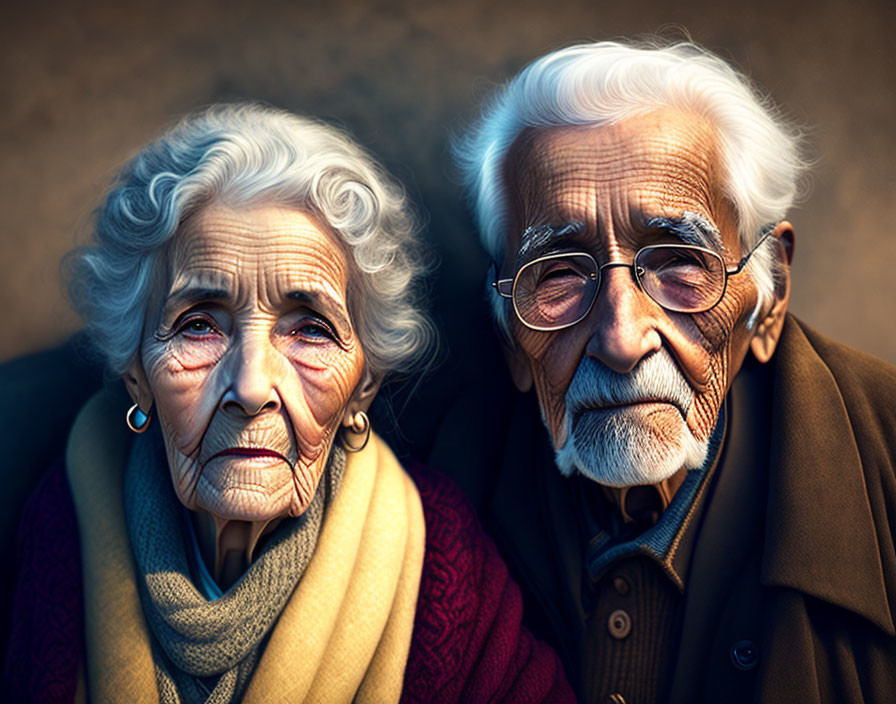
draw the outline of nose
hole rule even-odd
[[[256,334],[246,335],[239,341],[231,362],[231,382],[222,400],[223,408],[226,412],[249,416],[254,416],[266,411],[280,411],[281,402],[275,382],[278,365],[277,355],[266,335],[260,332]]]
[[[628,373],[645,357],[661,349],[662,339],[656,327],[656,304],[636,286],[630,269],[623,267],[605,269],[602,274],[601,287],[588,320],[593,328],[586,349],[586,354],[596,358],[617,373]]]

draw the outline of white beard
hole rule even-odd
[[[693,469],[702,466],[708,453],[709,439],[701,441],[694,436],[685,419],[693,400],[693,392],[669,353],[664,348],[642,361],[629,374],[617,374],[590,356],[583,358],[566,394],[566,419],[567,439],[563,446],[555,449],[556,462],[564,477],[577,472],[600,484],[618,487],[655,484],[670,477],[682,468]],[[626,406],[644,400],[660,401],[664,404]]]

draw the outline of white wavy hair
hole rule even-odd
[[[417,305],[416,281],[426,268],[417,235],[419,227],[404,191],[373,158],[344,133],[334,127],[280,110],[255,104],[217,105],[189,116],[139,152],[124,168],[95,216],[94,244],[71,251],[65,262],[71,298],[111,373],[122,374],[139,350],[149,303],[166,272],[167,247],[185,219],[214,200],[236,207],[268,202],[299,208],[323,220],[343,241],[354,263],[349,288],[349,310],[371,371],[378,374],[415,368],[432,345],[435,330]]]
[[[718,57],[689,41],[663,46],[656,40],[641,42],[603,42],[574,45],[538,58],[498,91],[485,108],[479,122],[454,143],[454,152],[471,204],[483,246],[497,265],[503,261],[506,236],[507,203],[502,174],[503,161],[513,141],[525,128],[571,125],[608,125],[664,107],[675,107],[705,118],[716,128],[725,178],[723,189],[736,211],[740,241],[744,252],[753,247],[768,227],[781,221],[798,196],[800,178],[807,165],[801,153],[801,133],[782,118],[769,99],[758,92],[747,78]],[[761,247],[752,257],[747,267],[759,290],[759,301],[749,324],[774,295],[775,263],[770,247]],[[501,330],[510,339],[505,301],[488,285],[493,312]]]

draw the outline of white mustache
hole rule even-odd
[[[687,416],[693,399],[693,391],[669,353],[664,347],[644,359],[630,373],[622,374],[615,372],[593,357],[585,356],[578,367],[566,394],[566,410],[570,418],[574,418],[581,412],[598,408],[649,401],[657,401],[671,403],[677,407],[683,418]]]

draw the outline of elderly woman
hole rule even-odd
[[[430,346],[430,326],[414,305],[414,283],[423,267],[403,192],[366,153],[334,128],[277,110],[246,105],[217,107],[190,117],[139,153],[126,167],[96,217],[95,242],[69,258],[72,296],[111,372],[122,377],[133,404],[126,409],[107,391],[85,405],[71,431],[64,463],[49,474],[26,509],[13,639],[6,671],[16,700],[171,702],[554,700],[572,697],[555,655],[520,628],[520,595],[454,485],[417,465],[413,481],[371,429],[366,411],[389,371],[411,371]]]

